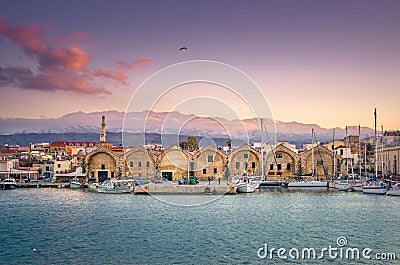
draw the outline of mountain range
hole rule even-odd
[[[202,137],[219,138],[225,138],[229,137],[238,138],[248,138],[252,140],[259,140],[261,135],[257,119],[233,120],[229,120],[217,117],[201,117],[191,114],[184,114],[177,112],[151,112],[147,111],[126,113],[113,110],[108,111],[84,113],[80,111],[67,114],[58,118],[31,119],[23,118],[0,118],[0,135],[28,134],[37,133],[35,134],[98,133],[101,127],[101,119],[102,115],[106,116],[107,132],[117,133],[126,132],[134,134],[143,132],[143,127],[145,123],[145,133],[158,134],[169,134],[194,135]],[[314,129],[318,141],[328,141],[332,139],[333,135],[333,128],[324,128],[316,124],[305,124],[294,121],[290,122],[274,121],[276,129],[277,137],[278,141],[287,141],[296,143],[301,142],[311,142],[311,130]],[[361,138],[374,135],[373,129],[366,127],[361,127]],[[335,139],[343,139],[347,131],[343,128],[335,128]],[[358,126],[348,126],[348,135],[358,135]],[[273,128],[271,121],[266,120],[267,126],[267,131]]]

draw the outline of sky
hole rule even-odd
[[[54,118],[76,111],[90,112],[111,110],[126,111],[132,96],[147,79],[159,71],[174,64],[191,60],[208,60],[221,62],[239,69],[253,80],[263,93],[276,120],[290,122],[314,123],[327,128],[357,125],[373,127],[373,111],[377,108],[379,125],[388,130],[400,129],[400,1],[394,0],[370,1],[366,0],[348,1],[221,1],[90,1],[48,1],[0,0],[0,118]],[[213,114],[230,118],[231,110],[225,112],[226,104],[239,113],[240,97],[215,89],[209,84],[189,84],[162,98],[154,110],[161,111],[178,110],[186,114],[199,112],[206,107],[213,110]],[[214,98],[209,104],[197,99],[189,105],[187,99],[200,94]]]

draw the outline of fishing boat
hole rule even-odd
[[[251,193],[253,192],[258,188],[259,184],[254,182],[249,178],[245,177],[238,179],[234,184],[234,185],[236,188],[238,193]]]
[[[135,180],[109,180],[97,185],[98,186],[91,184],[90,190],[91,189],[99,193],[116,194],[123,194],[130,193],[133,191],[134,187],[133,182]]]
[[[82,186],[78,179],[72,179],[69,185],[70,188],[73,189],[78,189],[82,187]]]
[[[5,190],[8,189],[6,190],[10,189],[14,189],[17,188],[17,184],[14,178],[8,178],[4,179],[1,183],[0,181],[0,185],[1,189]]]
[[[386,192],[386,195],[389,196],[400,196],[400,183],[396,183],[398,184],[394,185],[391,189]]]

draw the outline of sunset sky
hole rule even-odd
[[[365,1],[117,1],[43,1],[13,1],[0,0],[0,117],[46,118],[57,117],[76,111],[88,112],[111,110],[125,111],[133,92],[150,76],[160,70],[173,64],[189,60],[211,60],[226,63],[241,70],[256,82],[264,94],[276,120],[314,123],[327,128],[351,125],[373,126],[373,109],[378,108],[378,123],[386,129],[400,129],[400,0]],[[175,91],[174,99],[180,98],[181,94],[194,95],[202,89],[212,96],[213,88],[208,85],[191,85],[184,89]],[[204,103],[181,104],[179,111],[190,113],[204,107]],[[164,97],[156,110],[171,111],[171,106],[161,104],[169,101]],[[218,112],[218,104],[212,105],[216,115],[225,115]],[[226,101],[233,102],[238,100],[226,95]],[[220,97],[224,97],[223,91],[215,91]],[[179,51],[184,45],[188,50]]]

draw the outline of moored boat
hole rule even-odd
[[[382,195],[386,194],[387,190],[386,184],[382,183],[379,184],[375,183],[369,183],[371,184],[367,184],[362,187],[362,190],[364,194],[371,194]]]
[[[351,189],[353,187],[349,184],[351,183],[345,182],[340,182],[342,183],[338,183],[337,186],[334,187],[336,188],[340,191],[347,191]]]
[[[362,186],[362,184],[358,183],[351,185],[352,190],[357,192],[361,192],[363,191]]]
[[[110,180],[104,182],[100,184],[94,183],[89,186],[89,190],[90,189],[99,193],[117,194],[121,194],[130,193],[134,190],[134,186],[133,184],[134,180]]]
[[[234,184],[236,186],[238,194],[239,193],[251,193],[253,192],[258,188],[259,184],[254,183],[250,181],[250,179],[245,178],[243,179],[239,179],[239,181]]]
[[[328,186],[327,182],[312,180],[313,181],[308,181],[292,182],[288,184],[288,187],[303,188],[301,187],[308,188],[314,188],[328,187]]]
[[[269,180],[271,181],[266,180],[264,181],[260,181],[259,183],[259,187],[281,187],[281,182],[277,181],[275,181]]]
[[[4,179],[1,183],[0,181],[0,185],[1,189],[13,189],[17,188],[17,184],[14,178],[8,178]]]
[[[69,187],[72,189],[78,189],[82,187],[82,186],[78,179],[74,179],[70,181]]]
[[[391,196],[400,196],[400,183],[397,183],[396,185],[386,192],[386,195]]]

